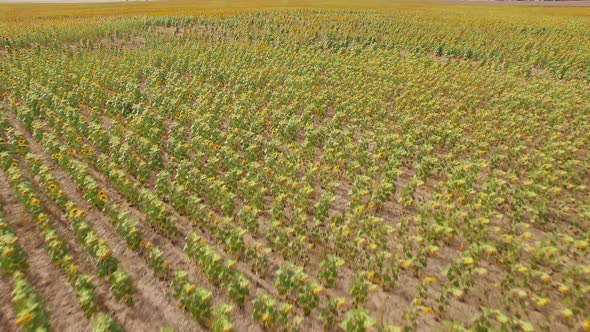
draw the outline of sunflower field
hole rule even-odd
[[[363,4],[351,1],[204,1],[49,5],[1,4],[0,14],[0,331],[203,331],[590,331],[590,8],[373,1]]]

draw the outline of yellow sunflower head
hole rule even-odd
[[[98,194],[98,196],[99,200],[106,203],[108,201],[108,197],[106,193],[104,191],[100,191]]]
[[[77,208],[72,208],[71,210],[70,208],[69,214],[70,218],[76,217],[80,215],[80,210]]]

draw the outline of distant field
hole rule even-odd
[[[503,5],[541,6],[554,6],[567,7],[571,6],[576,7],[583,7],[590,6],[590,0],[557,0],[535,1],[513,0],[431,0],[428,2],[455,3],[480,4]],[[161,1],[159,0],[0,0],[0,3],[101,3],[124,2],[132,1],[131,2]]]
[[[81,4],[0,4],[0,331],[340,331],[491,331],[590,331],[590,153],[590,8],[375,1],[212,1],[140,2]]]

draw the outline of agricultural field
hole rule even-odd
[[[590,331],[590,8],[375,1],[206,1],[198,2],[159,2],[92,4],[0,4],[0,331]]]

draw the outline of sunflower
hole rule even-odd
[[[236,266],[237,262],[237,260],[230,260],[232,261],[228,261],[227,267],[231,269],[232,269]]]
[[[283,312],[287,314],[291,313],[294,309],[294,306],[292,305],[288,305],[284,307]]]
[[[202,296],[200,303],[203,304],[211,300],[212,296],[212,294],[210,293],[205,294],[207,295]]]
[[[196,289],[196,286],[195,285],[191,285],[185,288],[185,294],[189,294],[193,293]]]
[[[426,285],[428,285],[428,286],[433,284],[438,280],[434,277],[428,277],[430,278],[426,278],[425,281]]]
[[[98,257],[104,260],[108,258],[112,255],[112,251],[109,249],[108,249]]]
[[[26,145],[26,141],[22,139],[20,140],[18,140],[18,145],[20,146],[24,146]]]
[[[18,167],[18,163],[16,162],[12,162],[14,163],[11,163],[10,167],[13,168],[14,168]]]
[[[25,315],[21,317],[16,320],[15,325],[19,327],[24,325],[27,324],[33,320],[33,315],[32,317],[31,313],[26,313]]]
[[[77,265],[71,265],[69,269],[70,274],[74,275],[75,274],[78,272],[79,268],[79,266]]]
[[[99,200],[103,202],[104,203],[106,203],[108,201],[108,197],[106,193],[104,191],[100,191],[98,194],[98,196]]]
[[[30,205],[32,206],[36,206],[40,204],[40,203],[39,199],[35,198],[34,198],[30,201]]]
[[[317,296],[323,293],[324,292],[324,288],[322,287],[315,287],[317,288],[313,289],[313,294]]]
[[[46,218],[48,217],[47,214],[43,213],[39,213],[41,214],[37,215],[37,218],[36,218],[38,222],[43,222],[48,219]]]
[[[58,188],[57,187],[55,184],[52,183],[48,185],[48,190],[52,191]]]
[[[550,302],[548,298],[538,298],[536,302],[537,306],[538,306],[542,308],[548,305],[549,303]]]
[[[5,250],[2,253],[2,257],[8,257],[14,254],[15,253],[15,249],[13,248],[9,248]]]
[[[421,312],[422,316],[426,316],[427,315],[433,311],[432,308],[428,307],[423,307],[422,311]]]
[[[405,260],[401,262],[400,266],[405,270],[409,269],[411,267],[412,263],[412,261],[410,260]]]
[[[55,153],[53,157],[57,160],[60,160],[62,156],[60,153]]]
[[[76,217],[79,216],[80,212],[81,211],[77,208],[72,208],[71,210],[70,208],[69,214],[70,218]]]

